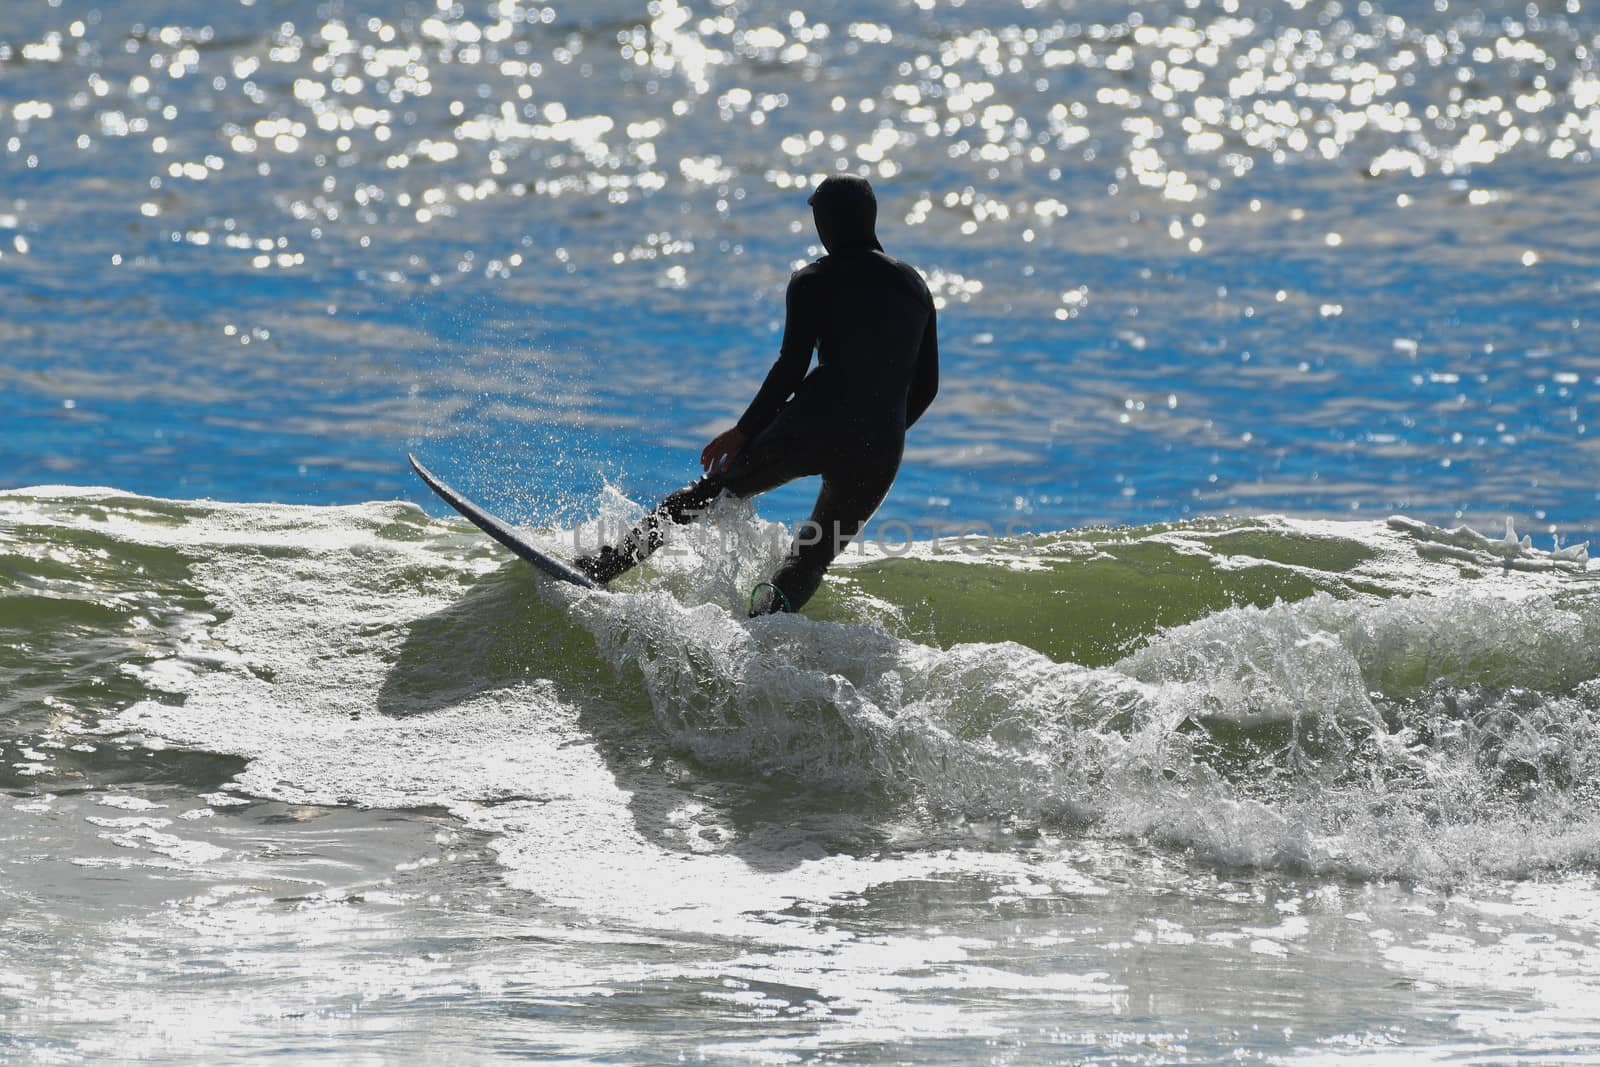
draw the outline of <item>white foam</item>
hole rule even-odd
[[[218,611],[188,642],[197,652],[109,727],[249,759],[243,790],[289,801],[444,808],[492,835],[514,882],[553,901],[640,914],[710,931],[740,920],[707,900],[706,885],[768,910],[909,874],[922,860],[858,862],[804,834],[751,843],[715,807],[692,809],[651,774],[631,774],[603,735],[620,731],[659,753],[686,753],[735,781],[769,778],[792,790],[841,790],[880,821],[923,816],[1056,822],[1193,849],[1222,862],[1445,877],[1478,871],[1520,872],[1593,856],[1599,830],[1570,800],[1600,773],[1583,749],[1600,700],[1600,618],[1585,592],[1558,585],[1559,573],[1446,580],[1453,571],[1428,570],[1437,595],[1337,598],[1323,593],[1292,604],[1223,610],[1159,635],[1114,667],[1087,669],[1008,642],[940,648],[895,636],[877,624],[782,616],[747,621],[736,606],[745,581],[769,567],[781,545],[741,504],[676,537],[681,551],[630,591],[606,596],[538,582],[457,523],[426,523],[408,508],[289,509],[214,505],[193,508],[181,528],[129,523],[117,534],[189,553],[195,580]],[[1375,546],[1392,575],[1408,535],[1377,524],[1333,524],[1337,536]],[[1243,758],[1206,748],[1218,725],[1246,733],[1286,729],[1287,737]],[[1510,692],[1543,694],[1533,713]],[[1273,519],[1263,536],[1298,526]]]

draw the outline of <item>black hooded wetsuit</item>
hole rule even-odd
[[[809,521],[801,526],[772,584],[782,593],[768,599],[765,610],[799,609],[816,591],[828,566],[865,524],[887,494],[899,468],[906,431],[930,405],[938,386],[938,353],[934,302],[916,269],[885,254],[874,235],[876,204],[865,179],[835,176],[824,181],[810,200],[827,254],[794,274],[787,287],[785,328],[779,356],[739,423],[748,441],[726,467],[668,496],[617,546],[577,562],[590,575],[604,582],[644,559],[662,543],[661,522],[687,523],[725,491],[743,499],[805,476],[820,475],[823,483]],[[815,349],[817,368],[806,374]]]

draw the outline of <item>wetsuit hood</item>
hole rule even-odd
[[[849,175],[834,175],[823,180],[809,199],[819,236],[828,253],[835,255],[863,249],[883,250],[875,234],[877,208],[876,199],[870,184],[865,178]]]

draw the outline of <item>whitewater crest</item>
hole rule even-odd
[[[1230,864],[1449,878],[1480,872],[1512,873],[1593,859],[1600,829],[1584,811],[1584,799],[1600,787],[1600,611],[1561,607],[1545,596],[1514,602],[1463,594],[1358,605],[1321,592],[1294,604],[1229,609],[1152,637],[1145,647],[1109,668],[1062,664],[1016,643],[937,648],[837,623],[785,618],[743,625],[720,611],[640,594],[574,606],[618,671],[637,672],[659,724],[673,744],[719,770],[785,778],[799,788],[865,789],[908,799],[936,816],[1059,824],[1180,845]]]
[[[572,609],[619,675],[638,678],[660,728],[675,746],[726,772],[782,777],[802,788],[866,790],[904,799],[937,817],[1060,823],[1181,846],[1230,864],[1450,878],[1592,861],[1600,829],[1583,811],[1584,798],[1600,787],[1600,607],[1590,587],[1581,546],[1543,554],[1512,534],[1501,542],[1395,518],[1384,524],[1261,522],[1164,527],[996,548],[976,565],[1035,580],[1040,603],[1011,603],[1015,613],[1056,615],[1058,626],[1082,625],[1062,603],[1074,582],[1117,581],[1120,561],[1164,544],[1199,583],[1229,574],[1256,592],[1277,588],[1252,572],[1266,568],[1310,584],[1299,597],[1207,610],[1192,602],[1192,620],[1133,634],[1124,655],[1101,665],[1061,662],[1016,641],[962,642],[942,648],[905,635],[914,628],[880,596],[901,560],[867,559],[857,566],[883,577],[877,597],[861,593],[848,576],[825,618],[741,619],[710,602],[686,606],[678,597],[722,598],[722,583],[693,584],[706,534],[689,532],[663,579],[615,598],[573,597]],[[952,594],[973,584],[974,556],[911,563],[948,571]],[[847,621],[855,607],[873,622]]]
[[[1419,541],[1455,549],[1458,558],[1471,561],[1487,555],[1500,559],[1508,565],[1532,569],[1545,569],[1576,565],[1585,567],[1589,560],[1588,541],[1564,546],[1556,537],[1549,552],[1542,552],[1534,547],[1531,535],[1518,535],[1513,518],[1506,517],[1504,537],[1494,539],[1466,526],[1445,530],[1401,516],[1388,519],[1388,526],[1411,536]]]

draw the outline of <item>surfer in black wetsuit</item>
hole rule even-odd
[[[723,492],[744,499],[804,476],[821,475],[823,484],[809,520],[798,531],[781,566],[771,579],[764,602],[752,599],[752,614],[798,609],[814,594],[827,568],[883,501],[899,469],[906,431],[926,411],[938,388],[938,363],[935,310],[928,288],[914,268],[885,254],[875,234],[876,200],[868,181],[851,175],[825,178],[809,200],[826,255],[795,273],[787,286],[785,328],[778,358],[738,424],[714,438],[700,454],[706,477],[668,496],[621,543],[575,561],[582,572],[603,584],[642,561],[663,543],[662,524],[690,522]],[[815,349],[818,365],[807,373]]]

